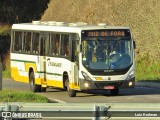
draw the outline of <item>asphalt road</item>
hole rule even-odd
[[[110,92],[109,91],[103,92],[105,91],[93,91],[83,92],[78,92],[76,97],[73,98],[69,97],[67,92],[59,89],[50,89],[52,88],[47,89],[47,92],[43,93],[37,93],[43,95],[54,101],[58,102],[67,103],[158,103],[160,102],[159,97],[160,99],[160,89],[156,88],[140,87],[137,86],[133,89],[121,89],[119,95],[117,96],[110,96]],[[16,82],[12,80],[3,80],[3,89],[17,90],[24,91],[30,91],[29,86],[29,84],[18,82]]]

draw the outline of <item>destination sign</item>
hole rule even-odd
[[[85,37],[126,37],[130,36],[130,31],[125,29],[126,30],[87,30],[89,31],[85,30],[87,31],[82,31],[82,36]]]

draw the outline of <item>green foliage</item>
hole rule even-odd
[[[9,25],[1,25],[0,28],[0,60],[2,63],[2,67],[3,73],[2,71],[3,78],[10,78],[10,67],[9,52],[11,40],[10,39],[10,32],[11,26]]]
[[[0,102],[34,102],[47,103],[48,101],[49,100],[45,97],[40,95],[34,94],[36,93],[26,92],[15,91],[11,90],[13,91],[9,90],[3,90],[5,91],[0,91]]]
[[[137,61],[136,66],[136,80],[146,80],[151,81],[149,80],[153,81],[154,80],[159,81],[160,79],[160,66],[159,68],[160,64],[160,61],[152,62],[150,61],[152,60],[149,60],[148,56],[146,56]]]
[[[6,53],[8,54],[5,54],[5,59],[2,65],[2,68],[4,68],[3,72],[2,70],[2,75],[3,79],[7,78],[11,78],[10,67],[10,53]]]
[[[9,25],[1,25],[0,28],[0,35],[5,35],[10,34],[11,26]]]
[[[0,23],[13,24],[13,23],[26,22],[31,22],[32,20],[36,20],[41,18],[41,16],[45,10],[48,6],[48,2],[51,0],[22,0],[24,1],[20,0],[1,0],[0,7]]]

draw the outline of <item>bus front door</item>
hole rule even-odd
[[[44,89],[45,90],[47,86],[46,75],[46,59],[47,47],[48,35],[43,33],[41,33],[40,44],[40,76],[41,80],[42,90]]]
[[[77,52],[78,41],[74,40],[72,43],[72,67],[71,71],[72,77],[72,82],[74,83],[73,86],[74,89],[79,89],[79,74],[78,69],[79,63],[78,50]]]

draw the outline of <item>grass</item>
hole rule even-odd
[[[5,70],[3,72],[2,70],[2,75],[3,79],[10,78],[11,78],[10,68],[9,65],[7,65]]]
[[[10,67],[10,54],[6,54],[5,61],[5,69],[6,70],[2,71],[2,76],[4,79],[7,78],[11,78]]]
[[[36,93],[26,92],[15,91],[11,90],[13,91],[7,90],[2,90],[4,91],[0,91],[0,102],[34,102],[43,103],[47,103],[48,101],[49,100],[45,97],[40,95],[34,94]]]
[[[160,81],[160,66],[159,68],[160,64],[160,61],[157,61],[151,62],[148,57],[145,57],[141,59],[136,62],[136,80],[139,81],[144,81],[142,80],[149,81]]]

